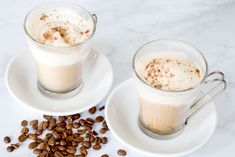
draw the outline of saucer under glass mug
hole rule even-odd
[[[194,116],[198,116],[196,114],[203,106],[207,104],[211,101],[223,91],[224,91],[227,85],[224,79],[224,74],[219,71],[214,71],[208,74],[208,67],[206,59],[200,51],[191,45],[187,43],[181,41],[175,40],[155,40],[147,43],[138,49],[134,56],[133,61],[133,65],[134,77],[139,97],[139,120],[138,120],[140,129],[147,135],[153,138],[158,139],[164,140],[169,139],[176,137],[181,134],[184,128],[190,121],[189,119]],[[138,63],[142,57],[150,53],[154,53],[156,54],[160,53],[169,52],[169,51],[177,54],[182,55],[192,61],[201,68],[203,75],[200,83],[188,89],[176,91],[169,91],[161,89],[155,88],[144,81],[139,75],[136,68]],[[207,86],[207,92],[202,93],[202,88]],[[146,101],[145,97],[151,98],[150,101]]]

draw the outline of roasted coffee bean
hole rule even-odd
[[[69,116],[67,119],[68,124],[69,123],[73,123],[74,119],[73,120],[73,116]]]
[[[70,142],[74,140],[74,136],[72,135],[66,137],[66,141],[69,141]]]
[[[77,155],[73,156],[75,157],[85,157],[85,155],[81,154]]]
[[[64,157],[63,153],[59,152],[61,151],[57,151],[55,152],[54,153],[54,157]]]
[[[42,135],[43,131],[41,130],[37,130],[36,129],[35,134],[39,136]]]
[[[92,130],[93,127],[91,125],[87,124],[84,126],[85,131],[86,130]]]
[[[47,144],[45,143],[40,143],[38,147],[42,150],[46,149]]]
[[[73,116],[75,121],[76,120],[78,119],[82,116],[80,114],[74,114]]]
[[[68,146],[66,150],[68,153],[73,154],[76,152],[76,148],[72,146]]]
[[[95,143],[99,144],[103,141],[102,140],[100,137],[96,137],[94,142],[97,142]]]
[[[37,148],[33,150],[33,153],[37,155],[38,155],[42,153],[42,150]]]
[[[103,106],[99,108],[99,111],[101,111],[105,109],[105,106]]]
[[[37,124],[33,124],[32,127],[34,130],[38,130],[38,125]]]
[[[28,136],[30,139],[35,140],[37,139],[37,135],[33,134],[34,133],[29,133]]]
[[[83,119],[80,119],[79,122],[81,126],[84,126],[86,123],[87,122]]]
[[[43,115],[43,117],[47,120],[49,120],[53,118],[52,116],[47,115]]]
[[[33,142],[29,144],[28,147],[29,149],[33,149],[37,147],[38,145],[38,143],[37,142]]]
[[[65,127],[59,126],[57,126],[55,130],[56,131],[61,133],[65,131]]]
[[[95,137],[92,135],[91,134],[88,138],[89,143],[90,142],[94,142],[95,141]]]
[[[9,136],[5,136],[7,137],[4,137],[4,142],[7,144],[11,142],[11,140]]]
[[[30,121],[30,123],[29,123],[31,126],[36,125],[38,124],[38,120],[34,119],[35,120]]]
[[[105,119],[102,123],[102,125],[104,128],[108,128],[106,121]]]
[[[20,146],[20,144],[18,143],[14,144],[11,144],[11,145],[14,149],[18,149]]]
[[[86,130],[82,130],[81,129],[77,130],[77,133],[81,135],[85,134],[86,132]]]
[[[93,131],[93,135],[97,136],[98,134],[94,129]]]
[[[66,125],[66,129],[68,129],[68,130],[73,128],[73,124],[71,123],[70,123]]]
[[[48,138],[52,137],[52,133],[48,133],[44,136]]]
[[[54,118],[50,118],[49,123],[48,129],[49,131],[53,130],[56,125],[56,119]]]
[[[101,145],[100,144],[96,144],[91,147],[95,150],[100,150],[101,149]]]
[[[118,155],[121,156],[126,156],[126,154],[127,154],[125,150],[121,149],[120,148],[117,152]]]
[[[84,139],[83,137],[82,137],[76,137],[76,141],[79,143],[85,140]]]
[[[61,151],[67,150],[66,149],[66,147],[61,145],[57,148]]]
[[[105,134],[107,132],[107,128],[101,128],[100,131],[101,134]]]
[[[95,106],[93,107],[88,110],[90,114],[94,114],[96,111],[97,110]]]
[[[76,141],[72,141],[71,145],[72,143],[72,146],[77,147],[78,146],[78,142]]]
[[[80,147],[80,153],[85,156],[87,156],[88,153],[85,147],[81,146],[83,147]]]
[[[103,116],[97,116],[95,120],[97,121],[95,122],[101,122],[105,119],[104,118]]]
[[[80,123],[78,122],[74,122],[73,124],[73,128],[77,128],[76,129],[80,127]]]
[[[89,149],[91,147],[91,143],[88,141],[84,141],[82,142],[82,146],[83,146],[87,149]]]
[[[50,122],[46,121],[44,122],[42,128],[43,126],[43,130],[45,130],[47,127],[48,129],[49,123]]]
[[[60,116],[58,117],[59,121],[64,121],[68,118],[65,116]]]
[[[8,152],[10,152],[14,151],[14,147],[10,146],[8,146],[7,149]]]
[[[38,138],[34,141],[37,142],[39,144],[45,142],[40,138]]]
[[[102,144],[107,144],[108,142],[108,141],[107,137],[102,137]]]
[[[27,138],[28,137],[24,134],[23,134],[19,136],[18,139],[19,142],[24,142]]]
[[[74,157],[74,154],[68,154],[67,157]]]
[[[27,120],[23,120],[21,123],[21,127],[22,126],[24,127],[28,125],[28,121]]]
[[[56,141],[53,137],[51,137],[48,142],[48,145],[53,146],[55,145]]]
[[[65,131],[67,135],[70,135],[74,132],[70,129],[69,129]]]
[[[59,132],[53,131],[52,132],[53,137],[57,140],[60,140],[61,138],[61,134],[57,133]]]
[[[60,145],[65,146],[67,145],[67,142],[65,140],[61,140],[60,143]]]
[[[110,156],[106,154],[102,154],[104,155],[101,155],[101,157],[108,157]]]

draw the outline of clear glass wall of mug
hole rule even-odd
[[[155,40],[144,45],[138,49],[133,59],[133,64],[134,76],[139,97],[139,126],[144,133],[154,138],[161,139],[169,139],[175,137],[181,133],[188,120],[199,111],[199,109],[212,100],[226,88],[226,84],[223,73],[219,71],[208,73],[208,67],[206,59],[200,51],[188,43],[176,40]],[[208,88],[206,93],[202,94],[202,87]]]

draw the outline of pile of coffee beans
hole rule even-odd
[[[102,146],[108,143],[108,139],[105,135],[109,129],[105,120],[103,116],[100,115],[93,119],[94,118],[89,117],[85,118],[81,118],[81,114],[74,114],[74,115],[54,117],[53,116],[45,115],[43,116],[44,120],[40,121],[36,119],[30,121],[24,120],[21,123],[22,128],[21,133],[18,137],[18,143],[12,144],[10,137],[6,136],[3,141],[7,144],[11,144],[7,148],[7,152],[13,152],[14,150],[19,148],[21,144],[27,140],[31,140],[31,142],[28,146],[28,149],[32,150],[36,157],[84,157],[88,156],[88,149],[91,149],[95,151],[100,150]],[[120,156],[126,156],[126,151],[120,148],[116,153]],[[95,114],[97,111],[97,107],[92,107],[87,111],[91,114]],[[94,125],[100,123],[100,127],[99,131],[94,130]],[[100,157],[109,157],[109,154],[104,154]],[[100,111],[104,110],[104,106],[98,109]],[[30,133],[30,127],[34,131]]]

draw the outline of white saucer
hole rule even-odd
[[[148,155],[171,156],[179,156],[187,154],[192,152],[198,149],[205,144],[212,135],[216,127],[217,121],[217,116],[215,108],[213,103],[211,103],[205,107],[194,117],[189,121],[181,135],[173,139],[169,140],[158,140],[150,138],[141,131],[138,126],[138,99],[133,79],[128,79],[130,80],[125,81],[116,87],[112,92],[109,97],[107,101],[105,113],[107,123],[111,131],[116,138],[121,142],[128,147],[132,149]]]
[[[66,99],[53,99],[43,95],[37,88],[37,82],[35,69],[33,63],[32,57],[28,49],[24,49],[15,56],[9,63],[6,72],[6,80],[7,87],[11,95],[20,103],[38,113],[52,115],[67,115],[81,112],[88,109],[93,106],[99,103],[108,93],[112,85],[113,79],[113,73],[111,65],[106,56],[99,52],[93,49],[91,52],[92,56],[92,68],[89,70],[84,70],[84,76],[83,81],[84,85],[79,93],[73,97]]]

